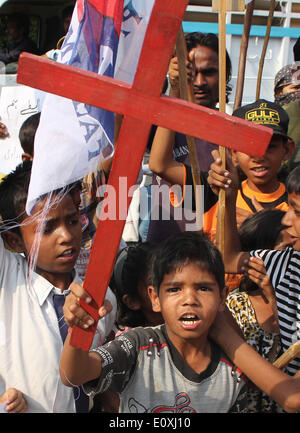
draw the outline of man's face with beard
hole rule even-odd
[[[211,108],[215,108],[219,98],[219,74],[218,55],[215,51],[208,47],[199,45],[192,50],[194,53],[195,68],[194,91],[194,100],[197,104]]]

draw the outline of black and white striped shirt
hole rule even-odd
[[[267,273],[275,290],[278,312],[279,324],[283,350],[285,351],[293,344],[300,339],[300,251],[296,251],[292,248],[288,248],[284,250],[257,250],[250,253],[253,256],[263,259]],[[293,375],[300,370],[300,357],[290,362],[286,369],[287,373]]]

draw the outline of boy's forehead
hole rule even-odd
[[[175,266],[170,272],[165,274],[162,283],[164,283],[168,281],[180,279],[195,278],[195,280],[200,278],[201,279],[205,278],[206,280],[209,279],[216,281],[214,274],[209,270],[207,264],[200,261],[190,262],[189,260],[188,262],[182,263]],[[191,273],[192,270],[192,275]]]
[[[31,216],[34,217],[42,213],[46,215],[46,217],[51,217],[63,211],[66,213],[76,209],[75,205],[70,194],[66,194],[66,195],[62,197],[56,194],[54,194],[50,201],[45,197],[41,198],[37,203],[35,207]],[[44,208],[47,207],[47,209]]]
[[[288,201],[289,205],[300,209],[300,194],[297,194],[296,192],[292,192],[288,194]]]

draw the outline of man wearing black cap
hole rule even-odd
[[[255,212],[259,208],[277,208],[285,211],[288,209],[286,192],[284,184],[278,181],[277,173],[283,161],[289,159],[295,148],[295,144],[287,135],[289,119],[285,111],[278,105],[272,102],[261,99],[239,108],[233,112],[233,116],[239,117],[252,122],[272,128],[274,132],[269,146],[264,156],[260,158],[245,154],[241,152],[232,151],[233,162],[241,169],[243,181],[241,183],[237,198],[237,205],[240,217],[239,223],[248,216]],[[150,157],[151,169],[155,172],[156,167],[159,167],[159,175],[166,178],[172,185],[182,185],[184,194],[186,185],[193,185],[191,167],[173,160],[165,158],[165,149],[156,149],[152,148]],[[201,172],[201,182],[204,187],[204,206],[203,231],[213,238],[216,232],[218,205],[218,198],[209,187],[207,181],[207,173]],[[181,204],[173,193],[172,200],[174,205]],[[219,151],[215,150],[212,153],[216,159]]]

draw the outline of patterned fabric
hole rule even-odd
[[[237,292],[229,294],[226,300],[226,304],[231,313],[241,330],[247,343],[251,346],[266,359],[272,362],[278,357],[281,347],[279,334],[275,334],[264,331],[257,322],[255,311],[248,295],[246,292]],[[262,412],[269,413],[281,411],[277,403],[271,400],[267,395],[256,388],[250,381],[248,384],[247,399],[248,403],[247,412]]]
[[[285,94],[281,95],[280,94],[276,95],[276,90],[289,84],[293,83],[293,75],[295,71],[295,66],[291,64],[285,66],[279,70],[275,77],[274,86],[275,102],[282,106],[298,99],[300,99],[300,91],[292,91]]]

